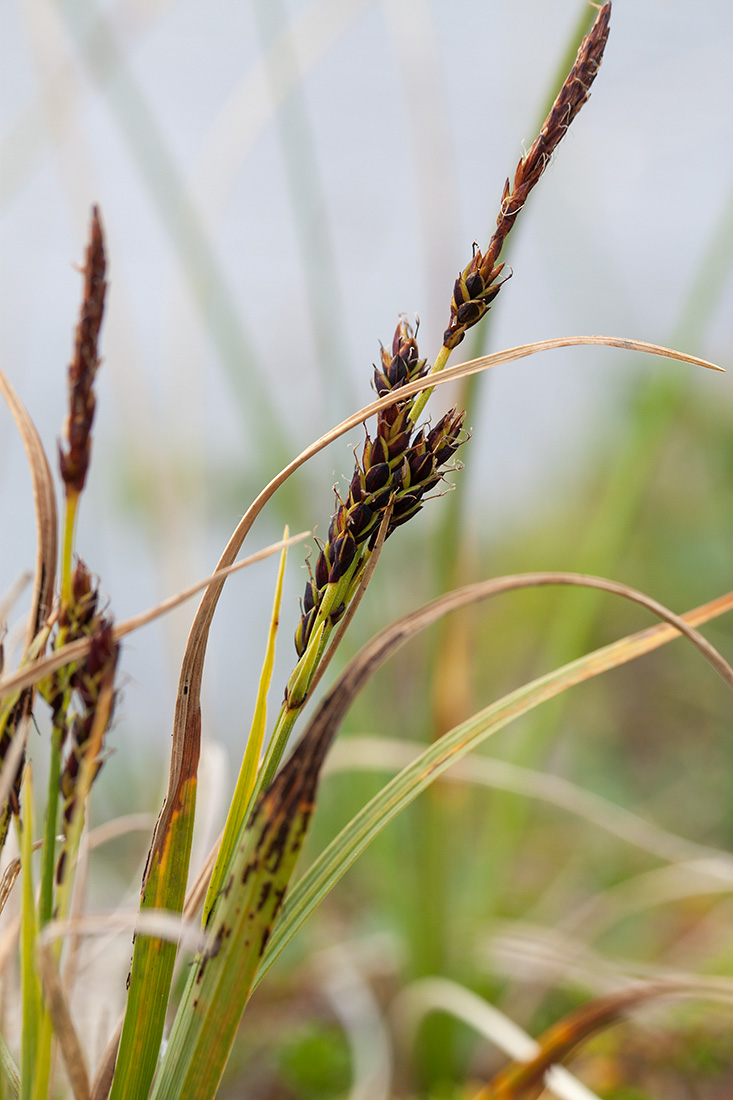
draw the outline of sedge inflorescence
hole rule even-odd
[[[392,504],[386,537],[421,510],[426,494],[442,480],[446,465],[467,437],[463,429],[465,413],[453,409],[440,418],[434,427],[416,427],[412,415],[416,397],[407,397],[380,411],[377,417],[376,433],[373,438],[368,434],[344,500],[336,493],[337,505],[330,522],[327,541],[322,545],[304,592],[301,618],[295,634],[295,645],[299,657],[303,655],[324,607],[328,587],[338,583],[350,572],[354,578],[360,574],[373,547],[386,509]],[[374,368],[374,387],[381,398],[428,374],[427,359],[420,359],[415,333],[405,318],[400,318],[390,349],[381,347],[381,365]],[[346,603],[341,601],[327,613],[331,625],[337,623],[345,611]]]

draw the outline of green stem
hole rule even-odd
[[[253,717],[233,798],[230,805],[219,850],[203,907],[203,926],[207,924],[209,915],[223,882],[255,788],[267,720],[267,700],[274,662],[276,637],[278,629],[287,550],[284,546],[281,553],[265,656],[259,682]],[[290,531],[286,524],[283,537],[286,541]]]
[[[251,810],[256,796],[269,785],[279,765],[301,708],[289,707],[284,701],[279,714],[260,771],[257,785],[248,807],[247,816]]]
[[[53,890],[55,866],[59,787],[61,767],[61,730],[55,725],[52,732],[50,764],[48,783],[47,809],[42,856],[40,897],[39,910],[39,924],[41,928],[51,920],[53,913]]]
[[[290,679],[291,685],[298,670],[310,661],[311,666],[309,674],[306,694],[298,700],[297,705],[289,705],[287,697],[282,705],[263,761],[259,772],[258,779],[244,818],[246,822],[258,796],[271,782],[282,758],[294,726],[301,711],[314,677],[326,650],[334,625],[329,619],[332,610],[343,603],[347,606],[355,594],[369,558],[369,552],[356,556],[345,575],[336,583],[328,585],[312,628],[311,641],[322,627],[322,632],[315,657],[306,649]]]
[[[416,400],[410,413],[410,419],[416,424],[433,391],[433,388],[423,390]],[[452,350],[443,345],[440,350],[434,364],[429,373],[430,375],[441,372],[446,366]]]
[[[32,873],[33,829],[33,790],[30,766],[25,773],[23,805],[23,819],[16,818],[19,835],[18,839],[22,866],[21,915],[21,947],[20,956],[22,1012],[21,1063],[22,1100],[31,1100],[33,1082],[39,1075],[45,1077],[46,1063],[40,1056],[39,1045],[42,1011],[41,995],[35,961],[35,944],[37,931],[34,890]]]
[[[61,554],[61,601],[62,607],[68,607],[72,600],[72,568],[74,533],[79,493],[70,489],[66,496]]]

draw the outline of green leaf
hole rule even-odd
[[[216,896],[219,891],[244,821],[245,813],[254,790],[266,727],[267,699],[274,664],[275,646],[278,627],[287,549],[285,544],[281,554],[265,657],[260,677],[254,713],[243,759],[219,850],[204,904],[203,921],[205,926]],[[286,525],[283,536],[284,541],[288,539],[289,530]]]
[[[26,768],[22,800],[23,810],[22,822],[18,822],[22,872],[21,913],[21,959],[22,1019],[21,1064],[22,1100],[30,1100],[33,1093],[34,1080],[41,1079],[48,1081],[49,1066],[46,1062],[39,1064],[38,1049],[42,1012],[41,992],[35,965],[35,952],[37,929],[35,894],[32,871],[33,835],[33,790],[31,769],[29,764]]]
[[[310,768],[294,769],[289,761],[259,801],[231,861],[228,876],[212,914],[207,948],[196,956],[188,982],[154,1086],[151,1100],[207,1100],[216,1094],[246,1002],[289,881],[309,823],[321,760],[314,759]]]
[[[510,693],[442,736],[390,781],[339,833],[289,893],[282,914],[268,945],[257,979],[257,984],[298,929],[382,829],[453,763],[477,748],[489,736],[547,700],[577,684],[634,659],[680,636],[672,626],[665,624],[639,632],[586,655]],[[473,585],[435,601],[385,630],[350,663],[339,684],[325,700],[289,761],[293,761],[320,724],[320,739],[333,737],[352,697],[369,675],[418,629],[439,618],[447,611],[507,587],[510,581],[517,588],[522,578],[515,577]],[[686,630],[733,609],[733,592],[682,616]],[[576,583],[593,582],[593,588],[612,584],[596,578],[577,578]],[[568,575],[558,574],[553,582],[547,573],[544,583],[568,583]],[[630,595],[631,590],[612,585],[621,594]],[[336,706],[328,713],[336,696]]]
[[[147,1097],[156,1067],[165,1021],[169,993],[176,956],[176,945],[161,939],[141,935],[136,938],[129,984],[127,1005],[110,1100],[140,1100]],[[196,792],[196,777],[190,775],[181,784],[170,810],[164,828],[158,832],[159,844],[150,852],[141,910],[166,909],[179,913],[183,906],[190,853]]]

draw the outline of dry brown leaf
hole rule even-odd
[[[206,588],[212,581],[228,576],[279,552],[284,547],[301,541],[308,537],[311,532],[302,532],[289,538],[270,545],[166,599],[156,606],[115,625],[112,633],[116,641],[167,613]],[[81,638],[60,648],[37,662],[34,666],[24,666],[0,680],[0,699],[36,682],[65,666],[81,659],[88,653],[92,643],[90,638]]]
[[[513,1062],[474,1096],[474,1100],[538,1100],[545,1093],[547,1072],[566,1058],[585,1040],[620,1021],[631,1009],[645,1002],[667,997],[694,995],[697,991],[687,983],[670,983],[653,982],[595,999],[571,1013],[550,1028],[537,1041],[541,1050],[532,1060],[525,1062]],[[705,996],[705,989],[701,986],[700,993]]]
[[[520,588],[565,585],[595,588],[615,594],[644,606],[692,642],[732,689],[733,669],[718,652],[690,623],[689,617],[679,616],[652,598],[628,586],[602,578],[570,573],[538,573],[511,575],[469,585],[440,597],[383,630],[354,657],[335,686],[321,704],[296,751],[306,755],[311,751],[324,752],[352,700],[375,671],[404,644],[417,633],[450,612],[485,598]],[[588,678],[589,672],[587,666],[579,674],[579,680]],[[724,598],[733,607],[733,593]],[[629,652],[637,655],[629,638]]]
[[[4,373],[0,369],[0,389],[13,416],[25,449],[30,469],[35,508],[37,535],[37,545],[32,607],[33,611],[27,627],[25,645],[26,652],[42,624],[50,614],[53,600],[57,554],[57,535],[58,531],[55,493],[50,468],[38,433],[27,411]]]

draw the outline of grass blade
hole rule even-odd
[[[665,623],[625,638],[586,655],[510,693],[444,735],[384,787],[335,838],[291,890],[281,918],[269,943],[257,978],[258,982],[296,931],[366,847],[392,819],[451,764],[476,748],[482,741],[517,718],[570,687],[634,659],[679,636],[675,628]],[[417,631],[450,610],[496,592],[498,582],[486,582],[443,597],[384,631],[358,655],[346,670],[339,685],[323,703],[290,760],[296,769],[314,740],[332,737],[354,695],[371,673]],[[729,593],[683,616],[686,627],[706,622],[733,609],[733,593]],[[509,578],[500,579],[508,586]]]
[[[4,373],[0,369],[0,390],[12,414],[25,449],[30,471],[34,501],[36,528],[36,558],[31,610],[26,630],[24,660],[40,655],[41,647],[37,644],[32,653],[32,647],[51,611],[54,593],[57,553],[57,512],[54,485],[46,454],[32,419]],[[5,762],[11,742],[31,710],[33,699],[33,690],[18,689],[17,695],[0,710],[1,733],[0,748],[0,759]],[[0,805],[0,849],[4,844],[10,820],[10,809],[4,797]],[[12,785],[17,786],[23,755],[21,751],[14,766]]]
[[[89,1100],[89,1080],[82,1047],[72,1021],[68,1000],[62,986],[54,955],[53,945],[44,943],[39,940],[37,953],[38,971],[42,980],[47,1008],[53,1023],[53,1029],[57,1037],[75,1100]]]
[[[0,1072],[4,1079],[4,1084],[7,1088],[7,1096],[14,1100],[20,1100],[20,1074],[18,1068],[6,1043],[1,1034],[0,1036]]]
[[[55,493],[52,476],[46,455],[38,433],[27,411],[4,373],[0,369],[0,390],[13,416],[25,449],[31,474],[35,511],[37,538],[36,560],[32,603],[33,611],[27,626],[25,645],[27,651],[41,626],[50,613],[53,599],[57,556],[57,514]]]
[[[599,998],[582,1006],[548,1029],[538,1040],[540,1052],[528,1062],[514,1062],[498,1075],[473,1100],[538,1100],[550,1083],[553,1067],[567,1057],[588,1038],[618,1022],[632,1008],[647,1001],[682,993],[689,994],[691,989],[686,985],[680,987],[672,983],[652,983]]]
[[[547,803],[568,814],[573,815],[619,839],[666,862],[675,863],[685,860],[721,860],[733,870],[733,858],[720,849],[703,845],[672,833],[605,798],[558,775],[526,768],[495,757],[475,754],[457,762],[440,777],[445,781],[509,792],[528,799]],[[420,750],[419,743],[373,736],[351,736],[334,744],[326,766],[326,774],[356,771],[386,772],[393,775],[414,762]]]
[[[39,1065],[38,1046],[42,1012],[41,994],[35,967],[35,955],[37,928],[32,868],[33,838],[33,789],[31,768],[27,765],[23,789],[23,816],[18,821],[22,871],[21,914],[21,954],[22,1026],[21,1065],[22,1100],[31,1100],[34,1084],[40,1079],[48,1081],[49,1064]]]
[[[262,560],[281,550],[285,543],[277,542],[199,581],[151,608],[113,626],[113,637],[116,641],[154,621],[183,603],[213,583],[224,579],[228,576]],[[24,667],[0,680],[0,699],[6,698],[22,688],[30,685],[69,664],[73,663],[87,655],[92,644],[91,639],[84,638],[68,644],[39,661],[36,667]],[[307,531],[291,537],[286,541],[288,546],[301,541],[309,536],[311,532]]]
[[[281,420],[256,365],[256,358],[226,275],[212,246],[198,210],[189,195],[170,149],[165,131],[159,127],[150,110],[145,95],[126,60],[110,19],[76,0],[67,0],[59,6],[59,12],[99,88],[107,98],[123,139],[128,143],[187,280],[192,297],[210,331],[243,417],[247,416],[247,429],[258,442],[257,451],[284,454],[286,446]]]
[[[413,1047],[419,1029],[423,1033],[421,1043],[424,1059],[425,1025],[434,1013],[453,1017],[463,1022],[508,1056],[518,1061],[528,1062],[540,1052],[539,1044],[509,1017],[477,994],[464,986],[445,978],[428,977],[417,980],[400,993],[391,1011],[398,1020],[405,1046]],[[561,1067],[553,1067],[551,1074],[551,1097],[555,1100],[600,1100],[597,1094],[581,1084],[579,1080]]]
[[[287,550],[285,544],[281,553],[265,656],[260,678],[252,723],[238,779],[204,905],[203,920],[205,925],[214,901],[219,891],[244,820],[244,816],[254,788],[266,729],[267,699],[273,669]],[[284,544],[288,538],[289,531],[286,525],[283,537]]]
[[[147,1097],[158,1060],[176,954],[176,945],[148,935],[137,935],[135,941],[124,1024],[120,1041],[111,1095],[112,1100],[135,1100],[139,1097]],[[183,907],[190,852],[197,783],[198,741],[191,750],[173,762],[168,796],[146,867],[141,913],[156,909],[167,909],[179,913]]]
[[[208,1100],[215,1095],[254,979],[288,884],[308,826],[321,761],[313,760],[310,766],[295,774],[286,765],[259,801],[231,863],[229,876],[213,912],[209,933],[212,945],[196,957],[150,1100]]]

